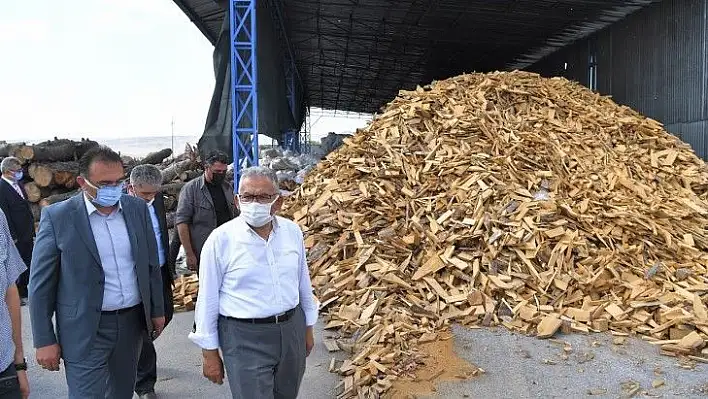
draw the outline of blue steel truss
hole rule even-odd
[[[230,0],[231,76],[232,133],[235,182],[234,189],[237,193],[241,171],[248,166],[258,165],[258,103],[257,86],[258,78],[257,69],[256,0]]]

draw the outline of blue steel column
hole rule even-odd
[[[257,84],[258,80],[257,71],[257,37],[256,0],[230,0],[231,67],[232,127],[233,151],[235,179],[234,189],[237,193],[239,179],[244,168],[253,165],[258,165],[258,103]]]

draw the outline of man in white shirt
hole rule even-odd
[[[238,199],[239,216],[214,230],[206,241],[201,255],[199,293],[195,313],[196,331],[190,334],[190,339],[203,349],[203,375],[216,384],[223,384],[225,367],[233,398],[296,398],[305,368],[305,361],[314,346],[313,327],[317,319],[317,304],[312,292],[311,281],[307,264],[303,235],[299,227],[293,222],[275,215],[282,205],[275,173],[268,168],[252,167],[243,171],[240,179]]]

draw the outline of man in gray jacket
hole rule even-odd
[[[234,205],[234,199],[233,186],[225,181],[228,159],[226,155],[218,151],[214,151],[207,156],[203,175],[187,183],[181,190],[175,217],[175,222],[180,240],[185,251],[188,268],[193,271],[197,271],[201,252],[204,243],[213,230],[236,216],[236,209]]]
[[[145,329],[153,339],[161,333],[165,323],[162,278],[155,238],[148,208],[143,200],[122,194],[125,176],[120,156],[105,146],[88,151],[80,161],[78,183],[83,193],[43,209],[30,270],[30,312],[37,363],[45,369],[58,372],[61,358],[64,363],[70,399],[100,398],[132,399],[139,356]],[[51,320],[56,317],[56,331]]]

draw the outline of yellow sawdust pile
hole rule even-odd
[[[357,391],[372,397],[386,390],[401,368],[397,366],[418,342],[432,339],[453,321],[468,325],[498,325],[547,338],[557,331],[606,331],[641,334],[662,345],[662,351],[700,357],[708,331],[708,312],[705,307],[707,251],[708,203],[704,200],[708,184],[708,168],[688,146],[662,129],[662,125],[564,78],[545,79],[528,72],[461,75],[414,91],[402,91],[372,123],[314,168],[288,205],[288,213],[305,230],[314,285],[329,325],[350,339],[352,357],[337,370],[346,376],[344,397]]]

